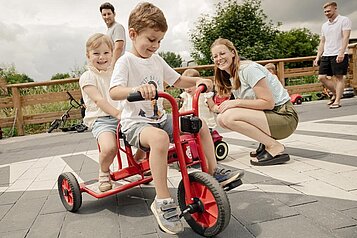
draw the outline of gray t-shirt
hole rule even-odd
[[[112,26],[107,30],[107,34],[112,40],[114,45],[116,41],[122,41],[124,42],[122,54],[121,54],[122,56],[125,52],[126,42],[125,32],[125,28],[120,24],[116,22],[114,22]]]
[[[259,64],[255,62],[251,61],[242,61],[240,65],[239,71],[238,73],[241,84],[240,88],[237,90],[231,90],[235,98],[250,99],[256,99],[256,96],[253,90],[254,86],[258,83],[259,80],[266,78],[268,86],[272,92],[275,103],[275,107],[283,104],[290,100],[290,97],[287,91],[282,85],[279,80],[272,75],[266,68]]]

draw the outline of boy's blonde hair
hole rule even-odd
[[[193,77],[200,77],[200,73],[195,69],[186,69],[183,73],[182,75],[184,76]]]
[[[333,1],[334,2],[328,2],[323,5],[323,9],[324,9],[330,6],[337,7],[337,3]]]
[[[140,3],[131,11],[128,22],[128,29],[132,28],[138,33],[148,28],[163,32],[166,32],[168,28],[167,24],[166,19],[162,11],[157,7],[152,4],[147,2],[142,2],[144,3]]]
[[[273,71],[276,75],[276,68],[275,64],[271,63],[269,63],[264,66],[266,69]]]
[[[100,33],[95,33],[87,40],[86,45],[86,53],[88,54],[90,50],[91,50],[98,48],[102,43],[107,44],[107,45],[112,53],[113,49],[113,43],[110,37],[104,34]]]

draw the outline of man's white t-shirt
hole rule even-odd
[[[322,25],[321,35],[325,38],[325,40],[323,56],[337,56],[342,46],[343,35],[343,31],[350,30],[351,30],[352,26],[352,22],[349,18],[344,16],[339,15],[333,20],[335,21],[330,22],[329,20]],[[348,47],[346,47],[345,52],[346,55],[348,52]]]
[[[126,52],[123,56],[119,58],[115,65],[110,84],[110,89],[116,86],[131,87],[137,87],[141,85],[149,83],[150,81],[154,82],[157,86],[158,91],[164,91],[164,81],[171,86],[179,79],[180,75],[174,70],[157,54],[153,54],[150,58],[145,59],[136,56],[130,52]],[[150,101],[129,102],[126,100],[123,101],[123,110],[121,116],[121,121],[122,131],[125,131],[134,124],[139,122],[152,123],[160,123],[166,120],[167,116],[163,108],[163,99],[159,98],[158,100]]]
[[[112,40],[114,45],[116,41],[124,41],[123,48],[121,56],[124,54],[126,46],[126,42],[125,29],[120,23],[114,22],[112,26],[107,30],[107,34]]]

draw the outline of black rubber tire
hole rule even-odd
[[[60,123],[58,120],[56,120],[52,122],[47,132],[50,133],[55,129],[59,127]]]
[[[215,156],[217,161],[221,161],[225,159],[228,155],[229,149],[227,143],[223,141],[217,141],[214,143],[215,149]]]
[[[64,206],[67,210],[71,212],[75,212],[81,207],[82,201],[82,197],[79,185],[77,180],[74,175],[70,172],[66,172],[59,175],[58,180],[58,187],[59,195]]]
[[[190,182],[192,196],[198,198],[203,204],[204,208],[203,212],[198,212],[192,214],[188,213],[184,215],[186,221],[195,232],[206,237],[211,237],[216,235],[223,231],[226,228],[230,221],[231,215],[231,210],[229,201],[226,193],[216,180],[209,174],[202,172],[193,172],[188,175]],[[178,202],[182,212],[187,206],[185,198],[185,189],[182,179],[178,188]],[[215,202],[213,205],[213,198]],[[213,224],[206,224],[211,223]]]
[[[298,104],[298,105],[302,104],[302,100],[303,101],[301,98],[297,98],[299,99],[296,99],[296,104]]]

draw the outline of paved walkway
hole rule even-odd
[[[250,165],[248,152],[258,145],[246,137],[230,132],[224,132],[223,136],[230,147],[229,157],[221,163],[228,166],[245,169],[243,185],[227,193],[233,210],[229,226],[218,237],[238,237],[242,238],[263,237],[285,238],[290,237],[357,237],[357,98],[342,100],[343,107],[335,110],[329,110],[326,105],[326,101],[310,102],[297,106],[301,121],[295,134],[283,141],[292,159],[289,163],[277,166],[255,167]],[[99,200],[83,193],[83,204],[77,213],[70,213],[65,210],[59,199],[56,181],[59,174],[65,171],[74,172],[80,181],[96,177],[98,168],[96,144],[90,132],[84,133],[56,133],[19,137],[0,140],[0,237],[170,237],[176,237],[165,234],[159,230],[149,208],[154,196],[153,185],[139,187]],[[176,194],[176,188],[180,178],[176,169],[170,169],[170,184],[172,188],[172,194]],[[177,237],[198,237],[185,222],[185,231]]]

